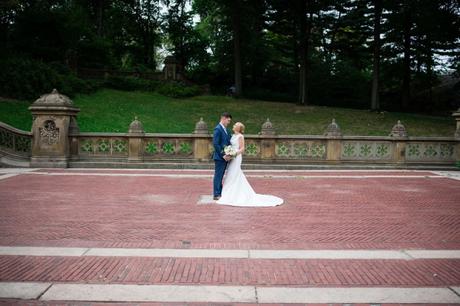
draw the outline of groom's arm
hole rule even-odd
[[[223,159],[224,153],[222,153],[224,148],[220,145],[221,141],[221,133],[218,128],[214,129],[213,140],[213,144],[215,152],[217,152]]]

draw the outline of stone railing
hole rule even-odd
[[[3,155],[2,162],[7,164],[5,156],[13,160],[30,161],[31,167],[152,167],[167,163],[200,164],[210,164],[213,150],[212,138],[207,125],[202,119],[196,124],[194,132],[189,134],[173,134],[145,133],[142,123],[136,118],[130,125],[127,133],[83,133],[79,131],[76,116],[79,111],[67,97],[55,92],[40,97],[30,108],[34,118],[32,132],[20,131],[5,124],[0,124],[0,149]],[[258,135],[246,135],[245,164],[287,165],[332,164],[377,165],[391,165],[404,168],[412,165],[454,167],[460,160],[460,112],[456,112],[457,130],[454,137],[409,137],[402,123],[398,121],[387,136],[343,136],[339,126],[333,119],[323,135],[276,135],[273,125],[268,118],[262,126]]]
[[[32,133],[20,130],[6,124],[0,121],[0,163],[5,164],[17,165],[22,166],[27,166],[30,160],[31,155],[31,151]]]

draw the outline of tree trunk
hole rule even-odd
[[[380,38],[381,24],[380,26],[381,21],[382,5],[381,0],[374,0],[374,36],[373,69],[373,77],[371,99],[371,110],[380,110],[379,95],[379,81],[380,59]]]
[[[234,52],[234,69],[235,91],[235,97],[241,96],[242,92],[242,78],[241,55],[241,43],[240,38],[241,40],[240,33],[241,28],[240,17],[240,0],[235,0],[233,7],[232,21],[233,27]]]
[[[96,3],[96,14],[97,32],[98,36],[101,37],[103,36],[103,14],[104,4],[104,0],[97,0]]]
[[[300,56],[299,71],[299,103],[302,105],[308,105],[308,84],[307,80],[308,76],[308,41],[309,35],[307,35],[307,1],[303,0],[298,0],[298,7],[299,29],[299,52]]]
[[[428,105],[432,106],[433,100],[433,56],[430,37],[427,37],[426,48],[427,46],[427,70],[428,80],[429,92]]]
[[[402,97],[402,109],[408,109],[410,101],[410,78],[411,70],[410,66],[411,62],[410,56],[411,56],[410,52],[411,46],[411,18],[409,5],[405,3],[404,6],[404,34],[403,32],[404,38],[404,49],[403,72]]]

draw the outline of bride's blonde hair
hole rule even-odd
[[[234,132],[235,130],[235,128],[239,128],[238,131],[239,133],[243,134],[245,129],[245,128],[244,124],[240,122],[236,122],[233,127]]]

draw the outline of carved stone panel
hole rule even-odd
[[[406,151],[406,160],[411,161],[450,161],[455,159],[455,143],[445,143],[423,142],[412,142],[407,144]]]
[[[59,128],[56,127],[56,124],[54,120],[46,120],[43,124],[43,126],[39,128],[39,130],[40,142],[47,145],[53,145],[58,143],[59,141]]]
[[[387,142],[355,141],[343,141],[341,145],[341,159],[344,160],[389,160],[392,158],[393,146],[393,142]]]
[[[325,142],[311,141],[286,141],[282,142],[277,142],[275,149],[275,154],[277,158],[296,159],[302,160],[307,159],[326,159],[327,153],[326,155],[327,148]]]

